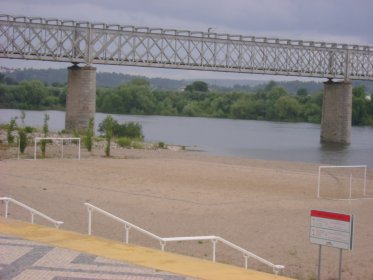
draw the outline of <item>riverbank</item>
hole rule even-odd
[[[112,115],[119,123],[136,122],[141,124],[143,128],[143,133],[146,141],[153,143],[163,142],[169,145],[177,145],[184,146],[188,149],[194,149],[206,151],[210,155],[218,155],[232,157],[242,157],[269,160],[275,160],[301,162],[309,162],[336,165],[360,165],[365,164],[373,169],[373,129],[366,127],[352,127],[352,143],[348,145],[327,145],[320,143],[320,126],[303,123],[289,123],[258,121],[229,120],[225,119],[175,117],[148,116]],[[62,131],[65,127],[65,113],[56,111],[26,111],[25,126],[42,128],[44,115],[46,112],[50,116],[49,125],[50,131]],[[7,123],[13,118],[21,115],[21,110],[8,110],[0,109],[0,122]],[[101,123],[106,118],[107,114],[95,113],[95,124]]]
[[[305,280],[314,279],[317,260],[317,247],[309,242],[310,209],[322,209],[339,212],[353,213],[356,217],[354,247],[351,252],[344,252],[343,265],[343,278],[348,279],[371,279],[373,275],[372,261],[373,222],[371,218],[373,200],[354,200],[350,202],[316,198],[318,164],[314,164],[256,160],[244,158],[210,156],[202,152],[162,150],[112,149],[113,158],[105,158],[103,150],[94,150],[91,154],[83,150],[81,160],[48,158],[44,160],[24,160],[4,159],[0,161],[0,196],[10,196],[65,222],[63,228],[83,233],[87,233],[87,212],[83,204],[87,201],[162,237],[208,235],[218,235],[276,264],[286,265],[285,275]],[[210,259],[212,251],[210,242],[182,242],[166,245],[169,251]],[[93,234],[123,241],[124,228],[95,213],[93,223]],[[326,247],[323,251],[323,277],[332,279],[337,276],[338,251]],[[217,261],[243,266],[244,259],[241,254],[218,243],[217,248]],[[159,249],[159,244],[131,230],[130,242]],[[28,220],[28,213],[11,206],[11,217]],[[250,267],[266,271],[271,270],[255,261],[249,260]],[[369,170],[367,188],[373,194],[373,171]]]

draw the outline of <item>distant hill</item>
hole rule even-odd
[[[185,87],[188,83],[187,81],[166,79],[167,78],[149,78],[142,76],[136,76],[125,74],[120,73],[98,72],[96,77],[96,81],[97,87],[116,87],[122,84],[126,83],[134,78],[142,78],[150,81],[151,85],[156,88],[161,89],[169,89],[176,90],[182,87]],[[54,83],[63,84],[67,83],[67,69],[37,69],[27,68],[22,70],[21,69],[10,72],[4,72],[5,76],[10,78],[18,82],[25,80],[39,80],[49,85]]]
[[[96,77],[97,81],[97,87],[116,87],[129,81],[135,78],[142,78],[148,80],[153,88],[164,90],[182,90],[186,85],[190,84],[195,80],[175,80],[164,78],[150,78],[143,76],[136,76],[120,73],[98,72]],[[40,69],[27,68],[3,73],[6,76],[18,82],[25,80],[39,80],[49,85],[56,84],[63,84],[67,83],[67,69]],[[228,92],[234,91],[245,92],[253,92],[259,89],[264,88],[269,81],[259,80],[213,79],[204,79],[202,80],[209,84],[209,89],[215,89]],[[322,82],[307,81],[276,81],[277,85],[284,87],[290,94],[296,94],[299,89],[306,89],[308,93],[313,94],[323,89],[323,85]],[[367,94],[373,93],[373,81],[353,81],[353,86],[365,85]]]
[[[65,84],[67,81],[67,70],[65,69],[42,69],[24,68],[26,69],[21,69],[15,70],[11,72],[5,72],[4,75],[16,81],[16,82],[20,82],[24,80],[38,80],[42,81],[47,84],[57,83],[60,84]]]

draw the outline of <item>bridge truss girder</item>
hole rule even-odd
[[[285,40],[205,32],[197,32],[178,30],[156,29],[128,26],[98,24],[83,22],[64,21],[53,19],[18,17],[3,15],[0,19],[0,58],[26,59],[93,64],[104,64],[153,67],[247,73],[327,78],[373,80],[373,46],[364,46],[305,41]]]

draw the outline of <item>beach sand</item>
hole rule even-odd
[[[309,237],[310,225],[310,209],[316,209],[355,214],[355,230],[353,251],[343,251],[343,279],[373,279],[373,200],[363,199],[349,201],[322,199],[316,197],[318,164],[297,163],[210,156],[202,152],[154,150],[112,149],[113,158],[104,158],[102,149],[90,153],[82,150],[82,160],[67,159],[23,160],[9,159],[10,152],[0,150],[0,196],[10,196],[64,222],[63,229],[87,233],[88,217],[84,202],[89,202],[161,237],[218,235],[276,264],[285,265],[284,275],[305,280],[315,279],[318,253],[318,246],[310,243]],[[165,250],[211,260],[212,242],[194,242],[168,243]],[[124,227],[97,213],[93,213],[93,234],[117,240],[124,240]],[[324,247],[322,258],[322,279],[337,279],[339,249]],[[217,243],[217,261],[242,266],[244,262],[243,254]],[[158,243],[139,233],[130,231],[130,243],[160,248]],[[10,204],[11,218],[28,220],[30,214]],[[249,267],[270,272],[269,268],[249,258]],[[373,195],[373,170],[368,170],[368,194]],[[0,215],[4,214],[4,205],[0,205]],[[36,223],[48,224],[37,217]]]

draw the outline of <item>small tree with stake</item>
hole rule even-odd
[[[84,138],[84,144],[88,151],[91,152],[93,143],[94,129],[94,118],[90,118],[88,123],[88,127]]]
[[[110,115],[106,117],[104,121],[104,125],[105,137],[107,142],[105,150],[105,153],[107,157],[110,157],[110,152],[111,140],[113,132],[113,119],[111,115]]]
[[[17,117],[13,118],[12,118],[9,123],[7,129],[7,138],[8,144],[13,144],[14,142],[14,137],[12,133],[16,128],[17,125],[16,122]]]
[[[49,130],[48,125],[49,116],[46,112],[44,116],[43,133],[43,137],[47,137],[48,135]],[[41,142],[41,146],[42,158],[45,158],[46,146],[47,142],[44,138]]]
[[[24,111],[22,111],[21,114],[20,118],[22,123],[22,126],[18,128],[19,142],[19,143],[20,152],[23,154],[26,148],[28,143],[27,139],[27,135],[25,127],[25,119],[26,115]]]

